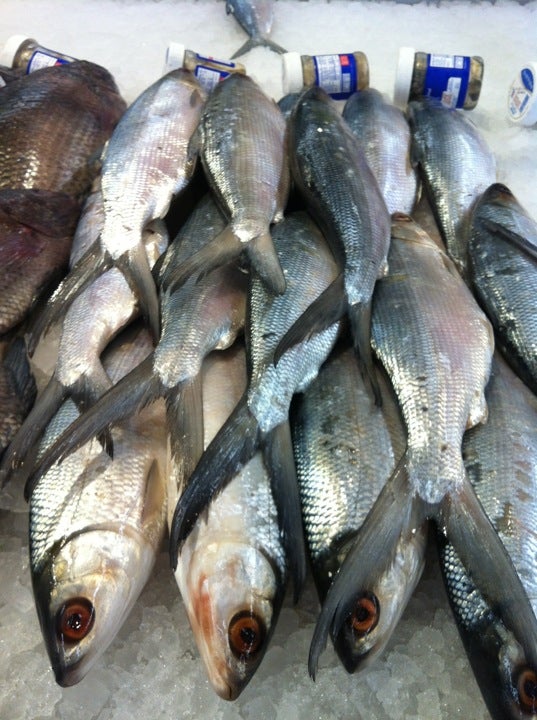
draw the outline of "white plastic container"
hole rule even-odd
[[[282,77],[284,94],[299,92],[304,87],[316,85],[322,88],[334,99],[346,99],[355,92],[367,88],[369,84],[369,68],[367,58],[364,53],[360,52],[309,56],[293,52],[283,54]]]
[[[66,64],[75,61],[75,58],[44,47],[39,45],[38,41],[23,35],[14,35],[8,39],[0,55],[0,64],[8,67],[19,68],[23,69],[26,74],[28,74],[44,67]]]
[[[533,126],[537,124],[537,62],[529,62],[522,68],[513,81],[510,86],[507,101],[509,118],[513,123],[528,127]]]
[[[203,56],[194,51],[188,49],[182,44],[170,41],[166,54],[164,73],[170,72],[171,70],[179,68],[184,68],[191,71],[196,77],[201,86],[209,93],[220,81],[234,73],[246,74],[246,69],[242,64],[229,61],[218,60],[212,57]]]

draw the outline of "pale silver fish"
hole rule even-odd
[[[226,0],[226,13],[233,15],[250,37],[232,56],[232,58],[238,57],[250,51],[253,47],[260,46],[264,46],[278,53],[286,53],[285,49],[271,40],[268,36],[271,31],[273,23],[273,4],[272,0]]]
[[[148,578],[164,535],[166,514],[166,467],[167,459],[163,406],[154,405],[114,431],[114,460],[108,456],[97,441],[92,441],[41,477],[30,496],[30,566],[38,615],[50,660],[57,682],[64,687],[80,681],[112,641],[131,609]],[[136,364],[152,348],[149,336],[145,330],[142,335],[116,348],[107,367],[113,381]],[[67,400],[48,427],[42,445],[46,447],[78,413],[72,401]]]
[[[285,120],[279,108],[250,77],[240,74],[233,74],[218,85],[210,95],[201,118],[198,131],[201,159],[209,183],[225,214],[229,219],[229,224],[213,242],[163,280],[163,287],[173,289],[193,275],[202,275],[235,257],[244,251],[253,269],[273,293],[280,294],[285,290],[285,279],[274,248],[270,232],[270,224],[281,221],[289,190],[289,174],[285,144]]]
[[[496,180],[496,165],[495,158],[478,129],[463,111],[447,109],[424,99],[408,103],[408,114],[412,135],[412,158],[419,166],[422,178],[445,243],[448,253],[463,276],[467,277],[467,246],[471,212],[476,201],[481,195]]]
[[[268,475],[261,455],[258,451],[208,508],[206,515],[198,520],[192,532],[183,545],[175,573],[197,644],[211,684],[220,697],[229,700],[236,699],[253,675],[263,657],[276,623],[286,584],[286,561]],[[203,397],[204,445],[208,444],[233,410],[246,386],[246,365],[243,345],[236,343],[230,350],[211,354],[203,364]],[[173,487],[170,492],[170,511],[173,507]]]
[[[411,214],[417,199],[418,189],[418,180],[416,171],[412,164],[410,154],[411,140],[410,129],[404,113],[394,105],[386,101],[380,92],[372,88],[367,88],[350,96],[343,109],[342,116],[363,147],[368,163],[374,174],[390,214],[397,212]]]
[[[465,465],[478,497],[513,561],[535,613],[537,614],[537,439],[537,398],[512,372],[497,352],[494,357],[491,378],[486,390],[489,413],[488,423],[469,430],[465,435],[463,445]],[[492,605],[487,603],[465,570],[452,545],[443,543],[440,554],[446,587],[463,642],[491,715],[497,720],[537,718],[537,669],[527,658],[519,640],[503,623]]]
[[[381,408],[372,403],[352,350],[346,349],[332,356],[300,399],[293,423],[293,440],[306,538],[309,549],[313,574],[321,604],[336,573],[343,567],[346,555],[360,534],[360,528],[404,452],[406,437],[399,411],[391,390],[383,377],[378,376],[383,402]],[[347,671],[353,672],[371,662],[385,647],[421,574],[424,564],[428,528],[425,523],[410,534],[403,534],[395,546],[393,555],[385,558],[363,585],[356,585],[351,574],[343,593],[354,600],[352,612],[338,634],[333,637],[335,647]]]

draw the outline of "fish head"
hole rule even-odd
[[[96,527],[92,530],[76,533],[53,546],[44,564],[32,577],[38,617],[56,681],[63,687],[77,684],[112,641],[132,607],[148,576],[154,560],[154,552],[135,530],[122,526],[116,529]]]
[[[267,647],[283,598],[283,583],[278,570],[262,550],[242,543],[232,541],[223,543],[212,543],[189,564],[188,575],[178,579],[196,641],[210,681],[217,694],[224,699],[235,700],[250,680],[261,661]],[[177,575],[181,572],[181,561]]]

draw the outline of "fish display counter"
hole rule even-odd
[[[32,587],[31,568],[36,552],[29,558],[28,507],[23,496],[23,484],[13,481],[2,491],[0,506],[0,718],[12,720],[73,720],[80,717],[96,720],[138,720],[156,718],[182,720],[212,717],[224,720],[255,718],[261,720],[295,719],[344,720],[369,717],[378,720],[452,720],[463,717],[486,720],[490,714],[483,696],[486,679],[480,689],[462,643],[443,583],[433,532],[426,550],[424,528],[419,528],[419,542],[414,549],[417,563],[400,584],[410,598],[389,639],[380,637],[373,661],[348,674],[329,640],[325,651],[315,629],[320,607],[314,579],[315,567],[308,568],[303,589],[297,603],[293,603],[293,580],[300,586],[300,581],[292,577],[284,596],[282,583],[267,588],[268,578],[280,579],[285,573],[282,553],[293,554],[287,538],[262,548],[256,561],[257,582],[263,582],[263,600],[281,608],[276,624],[267,635],[267,649],[259,664],[255,661],[237,690],[221,684],[217,677],[207,678],[206,666],[221,674],[215,645],[198,645],[191,626],[192,608],[182,599],[173,574],[164,536],[165,513],[160,503],[164,491],[160,481],[151,492],[146,492],[147,507],[142,513],[134,500],[129,511],[141,513],[139,527],[150,525],[151,541],[144,545],[142,561],[137,558],[134,539],[125,535],[121,552],[127,575],[138,572],[136,592],[149,574],[146,584],[125,620],[119,616],[112,617],[117,626],[102,626],[99,640],[106,648],[83,677],[74,674],[74,682],[56,683],[35,608],[34,593],[46,592],[47,577]],[[304,82],[319,80],[334,69],[334,62],[320,59],[339,57],[337,70],[341,76],[356,59],[362,69],[367,68],[369,87],[379,91],[386,100],[393,101],[394,91],[401,102],[400,49],[405,48],[415,72],[419,71],[420,89],[424,89],[429,78],[420,63],[428,56],[467,58],[473,74],[461,93],[469,109],[458,111],[464,115],[458,132],[461,144],[474,142],[472,132],[465,134],[469,123],[485,141],[496,160],[484,170],[488,187],[495,180],[508,188],[531,218],[537,219],[537,125],[518,121],[526,104],[531,106],[531,83],[523,69],[534,67],[537,60],[537,1],[441,0],[433,4],[425,0],[279,0],[265,4],[264,11],[272,11],[272,19],[256,34],[255,23],[246,12],[252,3],[217,0],[55,0],[52,4],[41,0],[3,0],[0,10],[0,47],[15,35],[36,39],[45,53],[49,47],[70,61],[75,58],[99,64],[111,73],[126,104],[132,108],[134,101],[152,85],[156,95],[163,89],[157,82],[174,63],[195,63],[209,57],[205,81],[215,83],[230,71],[238,73],[228,85],[230,96],[235,91],[239,102],[262,104],[268,101],[243,75],[248,74],[268,97],[279,102],[289,85],[289,66],[282,59],[285,52],[293,53],[293,72]],[[257,302],[251,313],[260,325],[268,319],[261,314],[267,290],[280,292],[286,281],[299,288],[295,306],[304,305],[315,275],[315,251],[303,264],[292,259],[283,275],[273,245],[265,266],[254,246],[247,251],[249,260],[261,279],[251,291],[252,303]],[[327,416],[316,426],[311,421],[315,403],[327,392],[324,388],[332,383],[337,364],[352,363],[352,355],[343,355],[319,378],[325,385],[319,384],[297,414],[301,419],[300,440],[304,458],[315,444],[309,442],[307,434],[326,432]],[[228,383],[233,399],[231,406],[219,408],[219,413],[229,413],[241,395],[245,380],[244,358],[236,349],[228,352],[229,366],[209,365],[203,388],[219,376]],[[164,421],[163,403],[156,403],[143,410],[145,421],[143,462],[154,472],[155,465],[166,452],[158,425]],[[245,492],[249,499],[242,499],[248,509],[244,517],[261,537],[272,532],[271,525],[280,509],[275,509],[267,493]],[[129,433],[114,436],[114,450],[120,479],[109,478],[118,490],[115,504],[127,506],[132,487],[122,485],[133,455],[138,452],[136,442]],[[225,224],[218,210],[202,203],[191,214],[191,196],[186,191],[182,215],[189,218],[182,233],[195,226],[194,238],[210,231],[225,233]],[[58,346],[58,332],[53,330],[39,345],[33,361],[39,392],[43,391],[54,368]],[[203,97],[211,89],[193,90],[182,71],[172,75],[177,103],[183,103],[192,128],[197,124]],[[94,623],[93,610],[80,601],[73,608],[61,607],[60,612],[65,621],[62,637],[74,638]],[[537,409],[520,388],[510,393],[508,373],[495,360],[495,384],[507,396],[512,395],[523,424],[531,423]],[[200,295],[200,310],[192,310],[194,324],[203,322],[202,309],[211,304],[223,268],[202,271],[202,266],[193,265],[201,275],[196,287]],[[501,443],[502,431],[492,423],[489,439],[473,436],[465,451],[474,461],[482,446],[489,465],[493,464],[494,448],[507,455],[510,447]],[[299,211],[277,226],[274,236],[280,259],[293,253],[292,243],[283,246],[280,235],[295,231],[297,247],[309,223]],[[169,379],[163,372],[152,385],[140,374],[129,381],[133,407],[156,397]],[[233,653],[241,660],[253,642],[254,630],[239,613],[233,620],[236,624]],[[535,717],[535,674],[528,673],[521,686],[523,713],[516,710],[512,716],[524,720]],[[492,211],[485,201],[503,203],[506,195],[500,185],[485,196],[476,220],[487,231],[497,229],[497,216],[488,216]],[[413,216],[436,240],[441,235],[424,192]],[[331,410],[334,426],[353,387],[363,382],[355,368],[348,372],[348,390],[342,387]],[[165,311],[179,281],[168,252],[162,267],[162,278],[168,274],[171,289],[161,304],[161,312]],[[397,216],[391,233],[394,239],[423,234],[404,218]],[[496,576],[488,576],[491,551],[483,546],[483,566],[475,569],[475,578],[485,578],[485,586],[496,584]],[[149,232],[145,215],[140,221],[147,249],[163,242],[156,224]],[[263,476],[257,444],[240,464],[248,463],[250,476]],[[158,334],[158,318],[153,297],[142,308],[154,336]],[[469,163],[452,169],[457,178],[478,179],[482,169]],[[52,491],[48,496],[41,482],[32,498],[34,506],[58,503]],[[69,514],[69,532],[75,535],[85,521],[88,508]],[[223,583],[225,600],[232,602],[234,592],[238,594],[241,575],[237,574]],[[216,535],[212,537],[208,528],[204,541],[213,550],[226,530],[209,514],[203,518],[217,523]],[[270,133],[283,136],[283,122],[269,101]],[[256,372],[255,352],[272,334],[268,332],[250,336],[249,345],[254,347],[254,376]],[[338,275],[328,261],[322,261],[325,289]],[[516,77],[523,86],[513,121],[513,81]],[[516,524],[509,497],[503,499],[506,526]],[[23,133],[39,135],[42,115],[35,113],[35,127],[26,122]],[[244,296],[228,299],[235,317],[241,310],[244,315]],[[456,78],[449,88],[442,90],[444,98],[459,93],[460,81]],[[102,360],[115,368],[121,360],[121,348],[115,348],[110,359]],[[442,148],[447,166],[457,154],[457,147]],[[377,329],[373,338],[375,351],[382,357],[381,332]],[[63,566],[59,548],[51,575],[61,574]],[[262,430],[245,424],[245,438],[258,437]],[[391,434],[387,428],[374,429],[375,443]],[[215,167],[220,159],[216,150],[213,158],[204,158],[204,168]],[[362,608],[364,613],[375,612],[375,601],[368,597]],[[424,121],[415,106],[409,114],[415,126]],[[221,84],[211,97],[212,106],[222,102]],[[405,447],[400,424],[393,447]],[[255,158],[269,156],[268,147],[260,146],[253,154]],[[97,526],[101,517],[101,506],[88,515]],[[132,155],[143,155],[148,143],[143,139]],[[144,353],[150,352],[151,337],[146,332],[143,339]],[[128,298],[120,302],[126,316],[133,311]],[[445,554],[444,561],[448,568],[456,567],[457,559]],[[484,338],[488,333],[472,315],[467,324],[475,323]],[[310,645],[315,632],[316,640],[315,663],[311,660]],[[185,569],[183,580],[176,580],[187,593],[189,578]],[[166,398],[168,411],[175,406],[176,396],[169,394]],[[408,93],[417,89],[407,68]],[[426,251],[432,256],[438,252],[433,243],[426,241]],[[488,503],[499,502],[503,490],[497,489]],[[278,405],[284,393],[275,390],[272,406]],[[144,282],[140,274],[131,271],[131,283]],[[103,444],[112,443],[106,427],[100,439]],[[416,184],[410,186],[410,208],[416,197]],[[386,214],[384,223],[377,223],[379,232],[388,227],[390,217]],[[294,572],[301,574],[300,562],[288,561]],[[110,158],[124,148],[117,142],[113,151],[109,145]],[[423,134],[421,148],[416,141],[416,153],[430,142]],[[391,310],[380,309],[376,315],[387,312],[386,326],[390,324]],[[228,128],[216,125],[219,136],[226,136]],[[204,582],[204,568],[196,568],[193,572],[200,572],[199,584]],[[442,277],[446,263],[439,261],[438,278]],[[304,271],[310,283],[300,291]],[[334,568],[330,563],[322,570],[330,577]],[[381,461],[393,467],[394,459],[391,455]],[[181,152],[187,157],[188,143],[182,141]],[[379,266],[385,264],[387,250],[378,259]],[[284,445],[290,439],[280,434],[277,441]],[[201,621],[196,633],[208,632]],[[128,116],[136,128],[136,115],[132,112]],[[307,456],[303,463],[313,463],[317,458]],[[480,565],[479,550],[471,558]],[[122,100],[117,98],[113,100],[122,112]],[[327,131],[319,118],[319,133]],[[338,99],[337,109],[343,111],[344,102]],[[273,184],[279,188],[282,184],[278,175]],[[338,155],[336,136],[332,155]],[[481,343],[481,335],[475,331],[476,344]],[[60,633],[57,627],[49,628],[52,635]],[[349,82],[363,89],[355,77]],[[266,451],[276,457],[278,447]],[[128,205],[128,193],[119,193]],[[279,218],[277,206],[270,218]],[[394,267],[403,261],[394,255]],[[453,201],[460,204],[466,202],[463,196]],[[484,352],[490,363],[491,347]],[[298,141],[290,135],[290,144],[296,146]],[[231,502],[231,513],[238,516],[237,510]],[[455,263],[463,263],[455,251]],[[241,330],[233,325],[233,337]],[[7,88],[12,80],[6,71]],[[171,451],[177,451],[172,436]],[[120,378],[129,368],[115,374]],[[58,682],[66,678],[57,672]],[[108,493],[103,485],[101,498]],[[397,520],[398,512],[392,509],[393,517]],[[184,557],[190,552],[185,543]],[[223,164],[232,172],[231,163]],[[391,126],[395,134],[396,118]],[[148,513],[149,501],[154,511]],[[231,331],[222,319],[227,333]],[[5,87],[0,86],[0,99]],[[220,166],[213,174],[222,173]],[[260,164],[269,165],[270,158]],[[519,436],[529,430],[525,426]],[[205,431],[215,434],[216,428]],[[346,667],[355,669],[350,661]],[[423,573],[418,581],[423,561]],[[143,190],[134,189],[140,196]],[[357,377],[351,381],[352,371]]]

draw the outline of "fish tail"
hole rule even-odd
[[[157,291],[145,249],[142,243],[138,243],[126,253],[115,260],[117,266],[122,272],[131,290],[134,294],[139,304],[141,313],[148,325],[155,343],[159,342],[160,334],[160,315]]]
[[[2,364],[9,372],[18,398],[24,408],[28,409],[32,406],[35,399],[37,390],[35,380],[30,367],[25,341],[21,336],[13,340],[8,349],[4,357]]]
[[[273,41],[267,38],[260,36],[251,36],[231,57],[232,60],[243,55],[250,51],[255,47],[262,46],[266,47],[275,52],[282,54],[287,52],[284,48]]]
[[[75,403],[81,414],[85,412],[96,403],[101,396],[111,387],[110,381],[104,370],[99,371],[100,364],[93,369],[88,371],[80,375],[72,385],[68,388],[67,392]],[[98,436],[99,441],[104,449],[110,457],[113,457],[113,439],[109,428],[104,428]]]
[[[306,577],[306,554],[299,491],[289,422],[285,421],[274,429],[268,436],[264,444],[264,461],[271,480],[272,493],[277,510],[278,520],[290,574],[293,580],[294,594],[294,602],[297,602]]]
[[[354,348],[364,380],[372,394],[376,405],[380,407],[382,403],[380,388],[376,374],[373,359],[370,340],[371,332],[371,302],[358,303],[349,306],[348,311],[351,324],[351,330],[353,338]]]
[[[286,281],[270,233],[265,233],[255,238],[248,243],[246,247],[246,252],[252,266],[268,291],[276,295],[280,295],[284,293],[286,288]]]
[[[273,362],[275,366],[286,351],[315,334],[323,331],[339,320],[345,313],[348,307],[344,291],[343,275],[339,275],[312,303],[295,322],[280,341],[274,353]]]
[[[461,486],[447,495],[440,504],[436,517],[439,529],[453,546],[472,581],[507,628],[511,629],[519,642],[523,645],[526,656],[534,668],[537,668],[537,619],[517,572],[499,536],[486,514],[467,476]]]
[[[228,419],[204,452],[176,506],[170,530],[170,560],[174,571],[177,566],[178,552],[202,512],[216,495],[254,455],[260,444],[261,434],[257,420],[248,409],[247,397],[245,394],[235,408]]]

